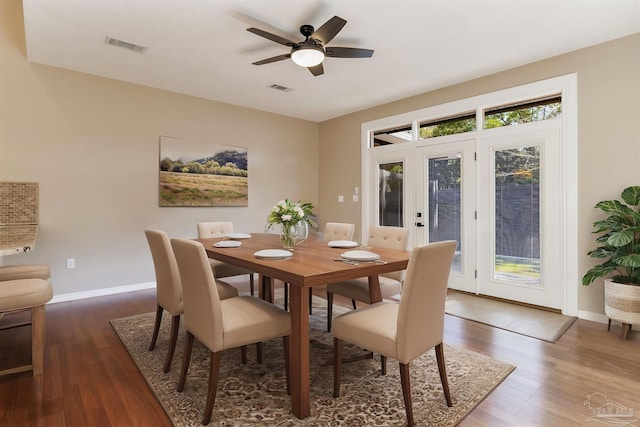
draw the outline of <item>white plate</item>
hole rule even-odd
[[[217,242],[213,245],[214,247],[223,248],[233,248],[241,246],[241,242],[236,240],[225,240]]]
[[[353,241],[343,240],[334,240],[329,242],[328,241],[328,246],[336,248],[354,248],[360,246],[357,242]]]
[[[225,234],[224,237],[235,240],[238,240],[247,239],[251,237],[251,234],[241,233],[231,233],[229,234]]]
[[[294,254],[289,251],[281,249],[264,249],[266,250],[261,250],[254,253],[257,258],[272,259],[281,259],[290,257]]]
[[[368,251],[360,250],[354,250],[352,251],[348,251],[341,254],[341,257],[345,259],[357,261],[374,261],[379,259],[380,257],[379,255]]]

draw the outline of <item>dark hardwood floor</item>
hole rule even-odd
[[[0,426],[170,426],[170,422],[109,324],[112,319],[155,310],[155,291],[149,290],[63,303],[50,304],[47,308],[45,371],[43,376],[33,378],[29,372],[0,377]],[[606,332],[606,325],[578,320],[555,345],[450,316],[446,317],[444,343],[473,350],[516,365],[517,369],[462,422],[462,426],[577,426],[602,424],[588,420],[594,413],[584,402],[594,393],[602,393],[606,398],[634,411],[637,419],[640,412],[640,332],[633,330],[628,341],[619,340],[619,325]],[[29,327],[0,331],[0,367],[11,367],[29,357]],[[592,408],[605,403],[601,395],[592,398]],[[350,306],[350,301],[337,301],[346,306]]]

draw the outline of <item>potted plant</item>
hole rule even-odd
[[[594,234],[600,234],[595,241],[600,245],[588,253],[591,257],[604,260],[601,264],[594,266],[582,277],[582,284],[586,286],[598,278],[605,278],[605,313],[609,319],[609,329],[612,320],[619,321],[622,325],[622,338],[626,339],[632,324],[640,323],[640,186],[632,186],[624,189],[621,194],[622,202],[617,200],[601,201],[594,206],[602,211],[608,216],[603,220],[594,222],[595,229]]]

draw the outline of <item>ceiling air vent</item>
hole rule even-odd
[[[288,92],[293,90],[294,89],[290,88],[280,85],[276,84],[273,84],[268,87],[270,88],[284,92]]]
[[[124,48],[138,53],[144,53],[147,49],[147,47],[142,46],[131,43],[106,36],[105,41],[106,44],[110,45]]]

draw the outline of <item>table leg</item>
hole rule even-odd
[[[291,314],[291,332],[289,344],[289,376],[291,384],[291,393],[292,411],[295,416],[300,419],[307,418],[310,414],[310,386],[309,363],[309,324],[308,315],[309,293],[306,288],[290,285],[290,301],[289,305]]]
[[[368,276],[369,290],[370,300],[372,304],[377,302],[381,302],[382,300],[378,275]]]
[[[274,282],[272,278],[259,274],[259,298],[273,303],[274,299]]]

